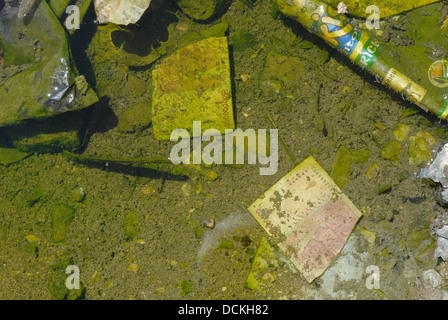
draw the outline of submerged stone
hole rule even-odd
[[[56,300],[79,300],[84,298],[85,294],[85,288],[80,280],[79,284],[79,288],[68,289],[66,284],[67,278],[70,275],[65,272],[68,266],[74,265],[73,259],[66,256],[62,256],[64,257],[55,264],[51,266],[48,283],[48,288],[52,296]]]
[[[118,130],[124,132],[134,132],[142,130],[150,124],[152,120],[151,113],[151,106],[146,103],[138,103],[128,108],[121,113],[118,117]]]
[[[192,129],[193,121],[202,121],[201,132],[213,128],[224,134],[226,129],[233,129],[234,125],[229,56],[227,37],[205,39],[182,48],[163,60],[153,72],[153,82],[152,117],[154,136],[159,140],[169,140],[172,131],[179,128],[186,129],[192,136]]]
[[[185,296],[192,291],[193,291],[194,283],[191,281],[185,280],[181,280],[179,284],[179,288],[180,287],[182,291],[181,292],[181,296],[183,297]]]
[[[134,75],[129,75],[127,81],[126,87],[126,91],[130,91],[130,92],[137,97],[141,96],[147,91],[148,87],[145,82],[136,76]]]
[[[220,249],[227,249],[229,250],[234,249],[234,245],[233,242],[225,239],[221,239],[219,242],[218,247]]]

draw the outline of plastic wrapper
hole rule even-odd
[[[17,0],[13,1],[0,2],[0,54],[2,61],[0,68],[0,126],[19,123],[24,119],[49,117],[64,112],[84,108],[98,101],[96,94],[89,86],[84,77],[80,75],[72,63],[71,56],[65,31],[57,17],[46,1]]]
[[[351,23],[348,17],[338,13],[336,9],[318,0],[276,0],[279,8],[284,14],[295,19],[310,31],[316,34],[345,55],[356,64],[375,75],[377,80],[398,92],[405,98],[413,102],[425,111],[429,111],[442,119],[446,119],[448,114],[448,96],[446,88],[448,87],[448,61],[443,59],[434,60],[423,55],[407,56],[406,60],[402,60],[393,47],[376,39],[368,29],[361,29]],[[422,70],[426,71],[423,75]]]

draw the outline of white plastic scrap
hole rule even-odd
[[[121,25],[126,25],[136,23],[140,19],[143,14],[148,8],[150,6],[151,0],[95,0],[95,9],[97,16],[98,23],[103,24],[109,23],[113,23]]]
[[[438,237],[434,253],[434,258],[438,258],[439,257],[443,259],[445,261],[447,261],[448,255],[448,239],[442,237]]]
[[[436,288],[440,286],[442,282],[442,279],[439,273],[433,269],[430,269],[423,272],[423,281],[434,288]]]
[[[445,261],[447,261],[448,255],[448,213],[444,212],[444,213],[439,214],[437,218],[432,221],[430,227],[433,233],[433,237],[437,237],[436,248],[435,246],[434,257],[435,258],[441,257]]]
[[[441,199],[444,204],[448,204],[448,143],[441,147],[432,163],[427,167],[422,169],[418,177],[421,178],[428,178],[437,183],[440,183],[442,188],[441,195]],[[435,219],[441,221],[433,221],[431,229],[437,236],[437,241],[434,253],[434,258],[440,257],[446,262],[448,258],[448,219],[442,217],[441,215],[440,219]]]
[[[423,168],[418,176],[420,178],[428,178],[442,185],[443,189],[441,193],[442,198],[443,202],[448,203],[448,143],[441,147],[434,160],[428,167]]]
[[[338,14],[344,14],[348,13],[348,9],[345,3],[341,2],[340,2],[337,7],[337,10]]]

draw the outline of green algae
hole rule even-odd
[[[62,242],[65,240],[69,230],[70,225],[73,221],[75,216],[75,209],[67,204],[60,204],[56,206],[51,210],[53,242],[57,243],[58,242]]]
[[[65,150],[62,152],[66,157],[74,161],[82,163],[89,163],[96,164],[100,163],[105,164],[113,163],[118,164],[125,164],[148,169],[163,173],[168,173],[172,175],[177,175],[195,178],[199,176],[205,177],[211,181],[213,181],[219,178],[219,174],[213,170],[207,169],[200,165],[196,165],[192,164],[188,165],[187,164],[183,165],[182,164],[176,165],[169,160],[165,158],[156,157],[152,158],[144,158],[126,159],[107,157],[92,157],[74,154]]]
[[[229,24],[226,18],[222,18],[220,22],[206,29],[202,30],[199,32],[205,40],[205,38],[217,37],[221,37],[225,36],[228,30],[229,26]]]
[[[400,142],[404,142],[406,139],[409,133],[411,127],[408,125],[400,123],[398,123],[397,127],[393,132],[393,134],[398,141]]]
[[[65,253],[64,255],[58,262],[51,266],[51,269],[48,284],[48,289],[55,300],[79,300],[85,298],[85,288],[80,280],[80,283],[79,289],[74,288],[69,290],[66,285],[66,281],[69,274],[66,273],[66,268],[74,264],[73,258],[67,257]]]
[[[392,188],[393,187],[389,184],[387,184],[383,186],[378,189],[377,194],[379,195],[390,192]]]
[[[71,132],[67,132],[48,134],[38,134],[32,137],[26,137],[20,140],[13,141],[14,147],[23,152],[28,152],[49,153],[62,150],[64,149],[69,150],[73,150],[79,147],[80,143],[78,132],[73,131]]]
[[[128,133],[133,132],[138,132],[149,126],[152,120],[151,113],[151,106],[146,103],[138,103],[131,106],[124,110],[118,117],[118,130],[124,132]]]
[[[353,151],[342,145],[339,148],[332,166],[331,176],[337,185],[342,189],[348,182],[352,164],[365,163],[369,160],[370,151],[366,149],[356,150]]]
[[[383,159],[388,160],[389,160],[395,163],[398,161],[402,148],[402,147],[399,141],[394,140],[389,142],[388,142],[381,151],[380,154]]]
[[[138,235],[141,229],[140,221],[139,220],[138,215],[134,212],[131,211],[125,215],[123,226],[127,239],[131,241]]]
[[[17,126],[10,126],[3,128],[4,132],[11,141],[12,146],[22,152],[33,153],[31,152],[48,153],[57,152],[63,150],[73,150],[79,147],[80,143],[79,131],[82,125],[82,114],[76,113],[67,113],[43,120],[28,120]]]
[[[40,201],[44,194],[43,190],[40,188],[38,188],[26,196],[26,204],[28,207],[32,207],[33,206]]]
[[[272,51],[267,54],[265,65],[259,77],[259,85],[265,95],[269,95],[272,90],[276,93],[280,93],[280,92],[286,96],[295,93],[295,88],[291,87],[291,83],[297,80],[304,73],[305,69],[303,63],[299,58],[291,56],[276,53],[275,51]]]
[[[230,0],[181,0],[176,3],[182,11],[190,18],[196,20],[204,21],[212,19],[216,17],[222,13],[224,9],[228,6]]]
[[[232,241],[224,239],[221,239],[218,244],[218,249],[225,249],[230,250],[234,249],[234,245]]]
[[[245,29],[240,29],[235,32],[235,34],[231,39],[231,43],[235,52],[242,52],[247,49],[252,49],[252,50],[256,48],[258,44],[256,40],[256,36],[250,33]]]
[[[30,155],[28,152],[22,152],[16,149],[12,148],[0,148],[0,164],[3,165],[7,165],[15,163],[20,161]]]
[[[245,283],[245,287],[253,290],[257,290],[261,292],[265,292],[265,290],[269,285],[266,280],[265,276],[269,270],[274,268],[278,266],[278,262],[276,260],[274,256],[274,250],[265,237],[262,237],[259,243],[256,254],[252,262],[252,266],[248,275]]]
[[[49,0],[48,3],[58,18],[61,18],[63,14],[64,14],[67,7],[70,4],[71,0]]]
[[[422,137],[417,136],[413,136],[409,138],[409,163],[421,167],[426,166],[431,159],[432,158],[432,154],[427,141]]]

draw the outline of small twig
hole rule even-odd
[[[297,167],[298,163],[289,147],[286,143],[279,131],[278,133],[279,135],[279,137],[287,152],[294,164],[295,167],[296,165]],[[274,121],[271,117],[266,108],[262,103],[261,105],[265,112],[273,127],[278,131],[278,129]]]

